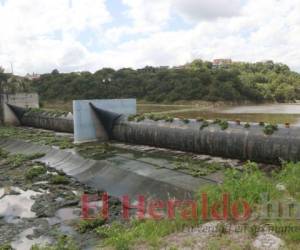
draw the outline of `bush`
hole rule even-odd
[[[62,175],[52,175],[50,179],[50,183],[53,184],[57,185],[62,184],[69,184],[69,181],[66,176]]]
[[[221,129],[222,130],[226,130],[229,126],[228,122],[226,121],[221,121],[220,120],[219,125]]]
[[[57,243],[53,244],[48,244],[45,246],[40,246],[36,245],[32,246],[31,250],[79,250],[78,244],[71,238],[67,236],[62,236],[58,239]]]
[[[46,173],[48,171],[42,166],[35,166],[26,171],[25,176],[26,179],[28,180],[32,180],[37,177]]]
[[[182,122],[186,124],[190,123],[190,120],[188,119],[182,119]]]
[[[210,202],[220,201],[222,194],[226,193],[230,194],[230,198],[235,201],[241,199],[245,199],[252,208],[261,201],[261,194],[265,193],[269,194],[273,198],[279,196],[279,192],[276,188],[274,183],[262,172],[260,171],[255,163],[248,162],[244,167],[244,171],[234,170],[236,169],[230,169],[226,170],[225,175],[224,182],[220,185],[209,186],[205,187],[200,190],[200,194],[204,192],[209,196]]]
[[[4,245],[0,245],[0,250],[12,250],[14,249],[10,246],[12,245],[6,244]]]
[[[284,185],[291,195],[295,196],[299,196],[296,198],[300,198],[299,189],[300,191],[300,163],[283,163],[283,167],[282,171],[278,173],[276,177],[279,182],[280,183]]]
[[[0,159],[6,159],[8,156],[9,155],[8,152],[7,152],[1,148],[0,149]]]
[[[168,117],[164,119],[166,120],[164,121],[172,123],[174,120],[174,118],[172,117]]]
[[[86,220],[81,220],[77,226],[78,231],[81,233],[85,233],[89,231],[91,231],[105,224],[106,222],[107,221],[102,218],[96,218],[98,219]]]
[[[265,126],[263,132],[267,135],[271,135],[276,131],[278,130],[278,126],[277,125],[269,124]]]
[[[200,130],[202,130],[207,127],[209,126],[209,122],[207,121],[203,121],[203,122],[200,127]]]
[[[247,123],[243,126],[246,128],[250,128],[252,126],[248,123]]]
[[[174,232],[181,231],[188,225],[192,223],[185,220],[176,219],[174,220],[162,220],[158,221],[154,220],[136,220],[131,222],[130,225],[125,225],[118,223],[114,223],[109,226],[100,227],[96,230],[98,234],[105,237],[104,241],[105,245],[113,246],[117,250],[127,250],[132,249],[135,243],[148,243],[155,249],[160,247],[160,242],[163,237],[168,235]]]

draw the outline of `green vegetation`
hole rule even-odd
[[[59,136],[57,135],[53,132],[49,132],[41,131],[34,129],[29,129],[14,127],[4,126],[0,126],[0,137],[3,138],[11,138],[25,140],[29,140],[35,143],[37,143],[43,145],[57,146],[61,148],[62,149],[69,148],[73,148],[74,146],[72,138],[69,138],[65,136]]]
[[[183,171],[188,173],[194,176],[195,177],[205,176],[212,173],[217,172],[217,171],[222,169],[222,165],[215,163],[208,163],[204,161],[194,160],[187,156],[185,157],[181,157],[176,159],[175,164],[175,169]]]
[[[52,175],[50,179],[50,183],[56,185],[61,185],[59,184],[65,185],[69,184],[69,181],[67,177],[63,175]]]
[[[182,119],[182,122],[186,124],[190,123],[190,120],[188,119]]]
[[[243,126],[246,128],[250,128],[251,127],[250,123],[247,123]]]
[[[66,116],[68,113],[69,112],[58,110],[48,110],[37,108],[30,108],[25,112],[24,116],[35,115],[42,115],[56,117]]]
[[[11,166],[11,168],[16,168],[20,166],[26,162],[27,161],[28,161],[40,158],[44,156],[44,154],[34,154],[30,155],[16,154],[10,154],[5,158],[6,160],[6,164]]]
[[[294,197],[299,189],[300,167],[300,163],[285,163],[281,172],[277,173],[273,173],[273,178],[268,177],[265,173],[261,171],[255,163],[248,162],[244,167],[243,171],[232,169],[226,170],[225,177],[223,183],[219,185],[211,185],[204,187],[199,190],[199,197],[202,193],[206,193],[209,200],[210,205],[219,201],[224,193],[230,194],[230,200],[235,201],[241,199],[247,200],[253,212],[260,210],[261,194],[265,193],[269,194],[269,198],[275,201],[283,198],[287,196]],[[180,232],[186,227],[198,226],[201,221],[184,221],[180,219],[174,220],[159,220],[161,221],[148,220],[134,221],[128,224],[115,223],[103,226],[97,228],[96,231],[100,236],[105,238],[104,242],[106,246],[111,246],[117,249],[132,249],[140,244],[144,246],[150,246],[154,248],[161,247],[169,243],[163,241],[163,237],[175,232]],[[226,245],[235,246],[235,242],[231,239],[227,237],[226,227],[221,225],[218,229],[219,237],[213,239],[209,244],[213,249]],[[281,235],[287,242],[288,249],[296,249],[300,240],[300,231],[291,230]],[[268,225],[279,225],[286,226],[291,225],[299,227],[299,221],[280,221],[275,220],[268,221]],[[258,225],[256,220],[252,223],[250,220],[248,231],[250,237],[255,237]],[[279,183],[284,185],[288,192],[279,190],[275,187]],[[247,244],[251,245],[249,241]]]
[[[299,199],[300,202],[300,192],[299,194],[300,186],[300,180],[299,182],[300,176],[300,163],[283,163],[283,168],[278,174],[276,177],[277,181],[285,186],[290,195]]]
[[[100,227],[106,223],[106,222],[107,221],[102,218],[96,218],[98,219],[86,220],[80,220],[80,221],[77,226],[77,230],[81,233],[85,233],[89,231],[91,231],[99,227]]]
[[[202,130],[207,127],[209,126],[209,122],[207,121],[203,121],[200,127],[200,130]]]
[[[133,221],[128,225],[117,223],[113,223],[112,225],[108,226],[99,227],[96,231],[100,236],[105,237],[104,244],[115,247],[116,250],[127,250],[132,249],[135,244],[140,243],[147,243],[153,247],[159,247],[162,239],[162,237],[166,236],[174,232],[182,231],[186,226],[191,224],[191,222],[177,219],[178,220],[162,220],[158,221],[152,220],[145,220]]]
[[[26,179],[28,180],[32,180],[37,177],[46,173],[47,171],[45,167],[43,166],[34,166],[32,167],[26,171],[25,176]]]
[[[213,123],[214,124],[218,124],[220,126],[221,130],[226,130],[229,126],[229,124],[226,120],[216,119],[215,120]]]
[[[298,73],[291,71],[288,66],[270,61],[266,62],[250,63],[235,63],[219,68],[214,68],[211,62],[205,62],[200,60],[196,60],[187,64],[180,68],[156,67],[147,67],[136,70],[128,68],[117,70],[106,68],[99,70],[93,74],[89,72],[73,73],[60,73],[56,70],[49,74],[42,75],[40,79],[34,81],[33,86],[40,95],[42,101],[59,100],[87,99],[122,98],[134,97],[145,100],[155,102],[172,102],[180,100],[230,101],[238,101],[247,100],[255,102],[271,101],[286,102],[292,101],[299,98],[300,77]]]
[[[229,193],[232,200],[245,199],[250,205],[252,207],[260,202],[262,192],[263,193],[269,193],[270,197],[274,198],[278,197],[279,193],[275,187],[275,183],[269,178],[261,171],[260,171],[255,163],[249,163],[244,166],[244,170],[242,171],[231,169],[226,170],[224,180],[222,185],[209,186],[200,190],[200,193],[206,192],[211,202],[219,200],[221,195],[225,193]]]
[[[10,246],[12,245],[6,244],[4,245],[0,245],[0,250],[12,250],[14,249]]]
[[[48,244],[45,246],[40,246],[36,245],[32,246],[31,250],[79,250],[78,244],[71,238],[66,236],[62,236],[58,239],[57,243],[53,244]]]
[[[272,134],[276,131],[278,130],[278,125],[270,124],[266,125],[265,126],[263,131],[266,135],[270,135]]]
[[[166,120],[164,121],[172,123],[174,120],[174,118],[172,117],[168,117],[164,119]]]
[[[4,159],[8,157],[8,152],[7,152],[1,148],[0,149],[0,159]]]

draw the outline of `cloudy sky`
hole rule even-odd
[[[0,0],[0,64],[9,72],[12,63],[15,73],[22,75],[28,72],[46,73],[55,68],[62,72],[79,71],[87,70],[94,71],[103,67],[131,67],[136,68],[148,65],[180,65],[199,57],[207,61],[216,58],[229,58],[240,61],[257,61],[270,59],[288,64],[292,69],[300,72],[300,0],[294,0]]]

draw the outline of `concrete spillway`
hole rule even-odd
[[[67,150],[60,150],[49,146],[36,144],[19,140],[5,139],[0,139],[0,147],[13,154],[17,153],[26,154],[44,153],[46,155],[38,160],[48,165],[48,166],[64,172],[68,175],[73,177],[82,183],[100,190],[108,192],[111,196],[120,197],[124,195],[129,195],[133,200],[139,195],[143,195],[147,198],[159,198],[165,200],[169,198],[175,198],[179,199],[192,198],[194,191],[198,190],[200,186],[216,183],[213,179],[205,178],[198,178],[172,170],[164,168],[158,168],[146,162],[142,162],[126,158],[120,155],[109,157],[103,160],[98,160],[86,159],[82,157],[75,152],[71,152]]]

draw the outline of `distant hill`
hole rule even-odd
[[[62,100],[66,101],[74,99],[111,98],[123,98],[134,97],[155,102],[171,102],[181,100],[229,101],[243,101],[262,102],[267,101],[290,102],[300,98],[300,75],[290,70],[288,66],[280,63],[275,63],[272,61],[253,63],[235,62],[231,62],[223,64],[218,61],[218,65],[208,62],[200,60],[196,60],[180,67],[147,67],[135,70],[128,68],[117,70],[106,68],[101,69],[93,74],[89,72],[65,73],[61,74],[56,70],[49,74],[43,74],[40,78],[33,81],[33,85],[40,95],[42,100]]]

